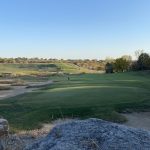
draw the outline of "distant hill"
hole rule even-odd
[[[94,73],[97,71],[92,70],[82,67],[80,67],[74,64],[69,63],[57,62],[55,63],[39,63],[21,64],[17,64],[1,63],[0,66],[0,75],[3,76],[7,75],[7,76],[11,75],[12,76],[31,75],[35,75],[40,76],[56,74],[61,73],[68,73],[72,74],[85,73]]]

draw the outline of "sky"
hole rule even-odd
[[[104,59],[107,57],[119,57],[126,54],[134,56],[134,52],[138,49],[144,49],[145,52],[150,52],[150,0],[0,0],[0,57],[32,57],[47,58],[70,59]]]

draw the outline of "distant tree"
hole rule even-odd
[[[0,58],[0,63],[4,63],[6,61],[2,58]]]
[[[142,53],[138,58],[137,64],[139,68],[139,70],[146,70],[150,69],[150,58],[149,54],[145,53]]]
[[[127,61],[125,62],[126,64],[126,68],[127,66],[126,70],[130,70],[132,65],[132,56],[128,55],[123,55],[122,58]]]
[[[105,62],[108,63],[113,63],[114,62],[114,58],[110,57],[106,57]]]
[[[107,63],[105,67],[106,74],[107,73],[113,73],[113,64],[109,63]]]
[[[129,55],[124,55],[121,57],[130,63],[132,62],[132,57]]]
[[[137,61],[133,61],[131,64],[131,69],[132,71],[136,71],[139,70],[139,69]]]
[[[137,59],[138,59],[141,54],[145,52],[144,51],[143,49],[139,49],[135,51],[135,55]]]
[[[129,63],[126,59],[122,58],[117,58],[119,59],[116,59],[114,64],[115,68],[115,71],[118,72],[122,72],[127,71],[129,67]]]

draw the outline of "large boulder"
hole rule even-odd
[[[0,122],[0,137],[5,136],[7,136],[9,131],[9,127],[8,122],[6,119],[2,119],[1,117]]]
[[[26,147],[25,150],[150,150],[150,132],[138,129],[131,128],[113,123],[105,121],[98,119],[87,119],[89,120],[79,121],[72,121],[58,125],[52,129],[52,130],[48,136],[31,145]]]

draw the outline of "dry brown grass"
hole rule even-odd
[[[11,86],[0,86],[0,90],[10,90],[11,88]]]
[[[13,80],[0,80],[0,84],[12,84],[16,81]]]

